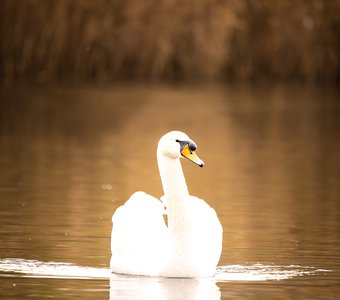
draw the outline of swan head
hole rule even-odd
[[[197,148],[196,143],[192,140],[184,133],[180,131],[171,131],[164,135],[159,141],[157,151],[157,156],[163,156],[174,159],[178,159],[183,157],[193,162],[201,167],[204,167],[204,162],[197,156],[195,152]]]

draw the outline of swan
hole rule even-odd
[[[178,131],[171,131],[162,136],[158,143],[157,154],[157,160],[164,193],[160,200],[143,192],[136,192],[121,206],[114,213],[112,219],[111,252],[110,268],[113,273],[162,277],[209,277],[214,276],[221,253],[222,247],[222,227],[214,209],[209,206],[205,201],[189,194],[182,168],[180,158],[184,157],[202,168],[205,164],[195,153],[197,146],[185,133]]]

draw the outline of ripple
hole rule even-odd
[[[330,270],[317,269],[313,267],[294,265],[283,266],[273,265],[265,265],[257,263],[259,264],[247,265],[233,265],[219,266],[216,273],[215,277],[217,282],[228,281],[260,281],[279,280],[283,280],[288,279],[299,276],[310,275],[314,275],[318,273],[324,272],[328,272]]]
[[[0,272],[4,272],[20,274],[25,277],[37,277],[52,278],[75,279],[73,278],[82,279],[106,279],[110,278],[110,270],[106,268],[98,268],[78,266],[70,263],[58,262],[43,262],[35,260],[29,260],[18,258],[7,258],[5,259],[0,259]],[[0,276],[8,276],[8,274],[0,274]]]
[[[13,273],[25,277],[63,278],[64,279],[112,279],[113,276],[115,279],[125,280],[130,276],[124,276],[112,274],[108,268],[101,268],[78,266],[70,263],[58,262],[43,262],[35,260],[30,260],[18,258],[6,258],[0,260],[0,277],[13,276]],[[215,277],[215,282],[234,281],[258,281],[283,280],[299,276],[308,276],[318,274],[324,272],[329,272],[329,270],[317,269],[313,267],[294,265],[283,266],[273,265],[253,264],[251,265],[227,265],[218,267]]]

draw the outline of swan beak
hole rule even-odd
[[[181,150],[181,152],[182,156],[188,159],[201,167],[205,166],[204,165],[204,162],[196,155],[195,151],[190,150],[189,146],[187,143]]]

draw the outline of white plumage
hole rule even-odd
[[[126,203],[117,209],[112,218],[113,223],[111,241],[111,271],[117,273],[137,275],[175,277],[204,277],[213,276],[221,253],[222,245],[222,228],[215,212],[206,202],[196,197],[189,195],[182,169],[180,162],[182,156],[203,167],[203,162],[195,155],[196,145],[184,132],[172,131],[163,136],[158,143],[157,156],[159,169],[164,192],[164,196],[159,200],[143,192],[135,192]],[[167,214],[168,227],[164,220],[164,214]]]

